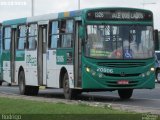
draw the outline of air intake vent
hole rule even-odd
[[[103,73],[105,76],[116,77],[133,77],[138,76],[142,73],[129,74],[123,74],[125,73],[119,74],[115,74]]]
[[[101,63],[103,62],[97,64],[100,66],[110,67],[123,68],[134,67],[138,67],[145,66],[145,62],[107,62],[103,63],[105,62]]]

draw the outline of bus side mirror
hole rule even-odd
[[[154,38],[155,50],[159,50],[159,39],[158,36],[159,38],[158,34],[158,30],[154,30]]]
[[[84,27],[80,26],[79,29],[79,39],[80,37],[83,41],[85,38],[85,34]]]

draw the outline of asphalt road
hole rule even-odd
[[[111,92],[100,92],[84,93],[78,97],[79,100],[84,101],[106,103],[115,104],[128,105],[132,107],[132,106],[134,107],[138,106],[139,107],[144,107],[148,109],[150,109],[150,108],[155,110],[160,111],[160,84],[156,83],[156,88],[152,90],[145,89],[139,90],[134,90],[134,92],[132,98],[129,100],[123,100],[119,99],[119,97],[117,91]],[[63,90],[61,89],[46,89],[42,90],[42,88],[39,92],[38,97],[51,98],[53,98],[64,99],[63,92]],[[19,95],[19,90],[17,86],[12,86],[10,87],[6,86],[2,85],[4,86],[0,86],[0,93],[4,93],[13,94]]]

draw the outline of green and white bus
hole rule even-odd
[[[44,86],[47,88],[64,88],[64,95],[66,99],[72,99],[82,92],[97,91],[112,91],[117,90],[121,99],[129,99],[132,95],[134,89],[153,89],[155,86],[155,73],[154,69],[155,63],[154,55],[153,24],[153,15],[151,11],[141,9],[127,8],[92,8],[75,11],[58,13],[18,19],[4,21],[2,24],[3,33],[2,42],[1,73],[1,79],[9,83],[13,83],[19,85],[20,91],[21,94],[30,95],[34,95],[38,94],[39,86]]]

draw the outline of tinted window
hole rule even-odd
[[[61,22],[61,34],[62,32],[61,37],[61,47],[64,48],[71,48],[72,46],[71,42],[72,44],[73,31],[73,20],[65,20]]]
[[[17,47],[19,48],[17,49],[23,50],[21,49],[25,49],[26,41],[27,29],[26,25],[22,25],[18,27],[18,42],[16,43],[18,43]]]
[[[5,27],[4,30],[4,32],[3,36],[4,34],[3,38],[4,44],[3,43],[4,47],[3,46],[4,49],[5,50],[10,50],[11,38],[11,28],[9,27]]]
[[[58,47],[59,39],[59,22],[57,21],[53,21],[51,24],[51,29],[49,43],[48,41],[49,45],[48,44],[49,48],[52,48],[53,49]]]
[[[38,29],[37,31],[38,27],[37,29],[37,24],[30,24],[29,27],[29,35],[28,40],[29,44],[28,49],[36,49],[37,39]]]

